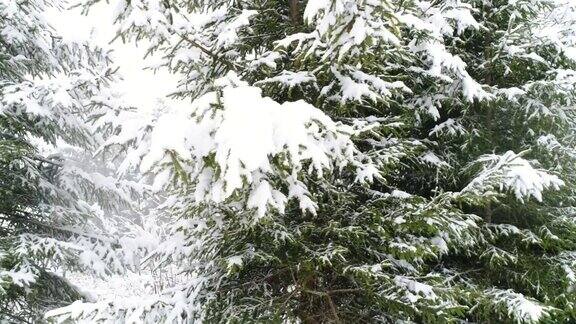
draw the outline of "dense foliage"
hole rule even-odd
[[[47,310],[67,305],[86,296],[61,276],[66,269],[77,269],[100,275],[117,271],[125,271],[127,264],[123,261],[125,252],[117,249],[116,229],[114,216],[128,208],[129,201],[143,189],[128,181],[115,181],[91,154],[107,130],[92,122],[94,117],[113,113],[117,101],[107,87],[113,73],[107,53],[86,43],[72,42],[56,35],[44,18],[44,12],[52,7],[60,7],[61,3],[50,1],[6,1],[0,2],[0,322],[39,322]],[[96,130],[100,136],[92,136]]]
[[[322,322],[527,322],[576,320],[576,170],[574,100],[576,80],[576,35],[571,13],[575,5],[555,0],[311,0],[185,0],[175,1],[143,0],[120,2],[115,15],[121,38],[135,39],[165,59],[160,65],[181,79],[172,101],[151,115],[121,112],[98,122],[109,132],[99,151],[118,154],[120,175],[138,170],[150,181],[161,202],[152,212],[168,230],[162,242],[148,256],[145,264],[176,275],[161,293],[122,300],[77,303],[47,313],[50,319],[131,322]],[[27,157],[26,145],[11,153]],[[7,173],[7,182],[17,178]]]

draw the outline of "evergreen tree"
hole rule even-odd
[[[0,2],[0,322],[41,322],[44,311],[65,305],[85,297],[62,276],[66,269],[88,270],[97,275],[126,270],[127,263],[114,235],[117,228],[114,217],[127,208],[131,199],[141,192],[141,188],[129,181],[116,181],[104,168],[102,173],[94,171],[100,162],[92,157],[93,150],[106,133],[105,124],[92,123],[93,118],[117,114],[118,102],[108,88],[113,71],[110,64],[109,54],[87,43],[77,43],[60,38],[44,19],[44,11],[52,7],[61,7],[62,3],[42,0],[23,1],[9,0]],[[91,135],[97,130],[99,137]]]
[[[458,322],[502,322],[575,321],[576,253],[574,122],[575,62],[572,23],[558,12],[573,9],[552,0],[448,0],[444,1],[392,0],[244,0],[167,1],[145,0],[122,2],[117,17],[122,37],[150,40],[150,51],[162,51],[166,59],[164,66],[182,78],[174,97],[182,101],[162,110],[139,127],[120,127],[104,146],[126,148],[125,168],[134,167],[154,176],[154,186],[169,196],[157,211],[169,220],[171,231],[163,244],[149,257],[167,268],[176,267],[182,274],[167,291],[144,301],[138,298],[117,303],[77,304],[50,314],[56,319],[118,320],[124,322]]]

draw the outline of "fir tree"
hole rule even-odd
[[[51,7],[61,7],[61,2],[45,1],[9,1],[0,2],[0,322],[40,322],[45,311],[66,305],[85,296],[62,276],[64,269],[79,269],[99,275],[124,270],[128,266],[113,234],[116,229],[114,217],[129,205],[129,201],[142,190],[129,181],[118,181],[106,174],[93,171],[100,165],[92,156],[92,151],[101,139],[92,135],[97,130],[100,136],[106,134],[105,124],[93,124],[93,118],[115,114],[118,103],[108,87],[113,72],[108,53],[87,43],[71,42],[58,36],[44,19],[44,11]]]
[[[119,320],[129,322],[436,322],[526,322],[575,320],[576,223],[574,216],[574,114],[575,57],[572,24],[558,13],[560,2],[550,0],[436,1],[395,0],[235,1],[219,0],[170,2],[150,0],[123,2],[117,15],[121,36],[150,40],[150,50],[165,53],[165,67],[182,77],[175,95],[182,102],[165,108],[139,128],[122,128],[104,145],[128,150],[124,168],[134,167],[154,176],[154,186],[169,196],[157,211],[169,220],[171,231],[165,241],[150,257],[167,268],[176,267],[182,275],[171,288],[151,299],[99,304],[76,304],[49,314],[56,319]]]

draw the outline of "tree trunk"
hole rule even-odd
[[[300,24],[300,15],[299,4],[299,0],[288,0],[289,5],[290,19],[293,25],[296,26]]]

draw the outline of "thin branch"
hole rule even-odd
[[[36,155],[36,156],[29,157],[33,160],[34,160],[45,163],[60,167],[64,166],[63,165],[62,163],[56,162],[55,161],[46,159],[42,157]]]
[[[10,222],[25,224],[33,224],[44,228],[74,235],[85,237],[91,239],[97,240],[103,242],[110,243],[114,247],[119,247],[116,241],[105,237],[80,232],[73,229],[55,226],[41,222],[31,218],[21,217],[14,218],[10,217],[1,217],[0,215],[0,220],[4,220]],[[24,211],[20,210],[16,210],[16,212],[19,212],[29,216],[34,216],[34,214]]]
[[[336,323],[341,323],[341,321],[337,313],[337,311],[334,303],[329,293],[327,293],[326,296],[327,299],[332,313],[334,317]]]
[[[351,293],[355,293],[362,292],[363,290],[359,288],[354,288],[356,289],[341,289],[331,290],[327,291],[327,294],[340,294]]]
[[[199,49],[204,53],[213,58],[214,60],[219,61],[226,65],[229,69],[240,68],[241,68],[241,66],[222,57],[213,52],[194,40],[189,38],[188,36],[180,34],[178,34],[180,37],[189,43],[193,46]]]

